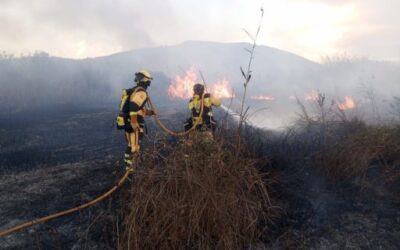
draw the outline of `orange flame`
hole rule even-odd
[[[318,101],[320,97],[319,96],[317,91],[313,90],[310,93],[306,94],[305,100],[308,101],[314,101],[314,102]]]
[[[275,100],[275,97],[268,95],[257,95],[259,96],[254,96],[250,98],[254,100],[267,101],[271,101]]]
[[[193,96],[193,87],[197,82],[198,77],[197,76],[195,67],[192,66],[190,69],[185,72],[185,76],[182,77],[178,75],[172,80],[170,85],[168,88],[168,94],[171,98],[175,98],[188,99]],[[230,89],[229,81],[224,78],[223,80],[220,80],[215,83],[209,85],[212,94],[220,98],[230,98],[235,97],[231,88]]]
[[[233,98],[234,96],[234,95],[233,91],[229,85],[229,83],[224,77],[224,79],[213,84],[211,84],[211,90],[212,94],[219,98]]]
[[[171,81],[171,83],[168,89],[168,94],[171,98],[175,98],[176,97],[184,99],[188,99],[192,96],[193,92],[193,87],[197,81],[197,77],[194,66],[190,68],[190,69],[185,72],[185,76],[184,77],[180,77],[179,75],[175,76],[175,79]]]
[[[338,109],[342,110],[342,111],[350,109],[354,109],[357,106],[356,103],[352,97],[346,96],[345,95],[345,99],[344,101],[337,104]]]

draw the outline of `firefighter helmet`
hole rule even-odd
[[[202,95],[204,92],[204,85],[200,84],[201,83],[196,83],[193,87],[194,94]]]
[[[145,83],[150,84],[151,80],[153,80],[153,79],[150,73],[146,70],[140,70],[140,71],[135,73],[135,82],[141,83]]]

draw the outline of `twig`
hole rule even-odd
[[[237,133],[237,156],[239,152],[241,147],[241,133],[243,125],[248,108],[245,110],[244,106],[245,106],[247,90],[248,83],[249,83],[252,76],[252,73],[251,68],[254,57],[254,52],[257,45],[257,39],[259,35],[261,28],[263,18],[264,14],[264,10],[261,6],[260,12],[261,10],[261,15],[257,30],[257,31],[254,37],[250,35],[250,34],[247,30],[243,29],[252,40],[253,42],[251,50],[247,50],[250,54],[250,56],[246,71],[241,67],[240,69],[242,74],[244,78],[244,91],[241,102],[241,106],[239,114],[239,123]]]

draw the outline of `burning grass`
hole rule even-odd
[[[208,141],[195,136],[192,146],[181,144],[173,148],[169,148],[170,152],[166,158],[161,158],[153,154],[146,157],[144,166],[136,174],[127,198],[129,202],[125,210],[124,230],[120,238],[120,248],[125,249],[180,249],[184,248],[203,249],[241,249],[257,243],[273,217],[274,211],[268,193],[268,187],[256,167],[257,161],[250,158],[236,157],[231,151],[212,141]]]

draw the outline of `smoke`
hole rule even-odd
[[[172,33],[178,26],[172,25],[180,22],[170,1],[120,1],[116,2],[105,0],[100,1],[96,0],[79,1],[75,0],[67,1],[41,0],[43,1],[2,1],[0,5],[2,21],[0,27],[3,34],[1,47],[8,48],[12,44],[16,44],[15,50],[20,52],[20,48],[31,51],[36,49],[49,51],[53,54],[69,57],[96,56],[118,52],[140,47],[147,47],[161,42],[159,38]]]
[[[139,1],[122,0],[117,2],[107,0],[67,1],[45,0],[28,2],[19,0],[20,1],[0,1],[0,29],[2,36],[0,43],[0,48],[9,52],[15,52],[18,56],[20,52],[26,53],[38,50],[48,52],[52,55],[71,58],[96,57],[134,49],[154,46],[175,44],[188,40],[222,40],[227,35],[241,33],[240,25],[235,20],[235,14],[238,10],[236,2],[215,3],[210,1],[207,5],[197,1],[188,1],[178,2],[174,0],[161,0]],[[222,15],[227,7],[235,9],[226,20]]]
[[[187,40],[201,40],[227,42],[245,41],[247,37],[240,28],[252,29],[257,20],[257,12],[263,1],[198,1],[190,0],[186,1],[166,0],[134,1],[122,0],[117,2],[108,0],[67,1],[45,0],[38,1],[4,0],[0,2],[0,28],[1,34],[0,49],[18,54],[39,50],[48,52],[53,55],[72,58],[94,57],[139,48],[177,44]],[[396,10],[400,8],[400,1],[390,0],[382,4],[377,0],[331,1],[325,0],[289,0],[285,1],[267,0],[264,1],[265,23],[259,40],[261,44],[267,44],[317,60],[320,56],[337,54],[346,51],[353,55],[364,55],[372,58],[398,60],[400,56],[399,36],[400,22]]]
[[[354,4],[357,16],[346,28],[347,31],[343,34],[342,40],[338,41],[337,46],[340,51],[346,51],[353,55],[362,56],[367,56],[371,58],[378,59],[394,60],[399,61],[400,59],[400,20],[397,9],[400,9],[400,1],[394,0],[385,1],[383,5],[381,1],[373,0],[355,0],[351,1],[337,0],[312,0],[314,2],[338,6],[345,4]]]
[[[33,57],[0,60],[0,103],[2,108],[28,107],[61,103],[69,104],[74,103],[96,105],[111,105],[118,102],[121,89],[133,86],[133,73],[143,68],[148,69],[155,78],[149,90],[150,94],[155,95],[155,103],[163,105],[170,104],[185,108],[180,101],[169,99],[168,88],[177,76],[182,76],[194,66],[194,73],[198,75],[196,82],[202,82],[200,75],[201,70],[210,91],[216,94],[231,93],[235,96],[230,107],[228,98],[222,101],[234,112],[239,109],[243,88],[243,78],[239,69],[248,63],[249,55],[246,49],[251,45],[244,43],[222,43],[193,41],[174,46],[140,49],[99,58],[80,60],[67,60],[39,54]],[[361,109],[367,113],[385,112],[394,96],[400,96],[398,81],[400,77],[400,64],[385,62],[380,62],[364,59],[347,57],[326,59],[324,64],[316,63],[291,53],[264,46],[257,46],[252,67],[252,77],[248,89],[247,103],[250,107],[251,121],[259,127],[276,128],[281,127],[288,122],[299,108],[295,96],[311,107],[315,102],[315,98],[306,98],[310,94],[319,91],[326,94],[329,104],[331,100],[351,111]],[[351,99],[357,107],[347,106]]]

